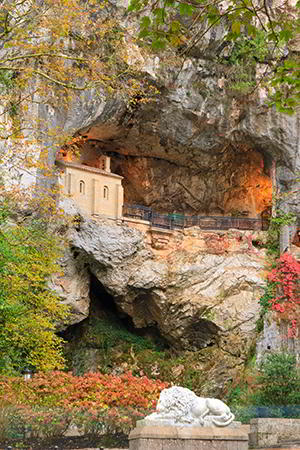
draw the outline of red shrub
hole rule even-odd
[[[290,320],[289,337],[295,337],[297,330],[297,310],[300,304],[300,264],[290,253],[284,253],[279,259],[276,267],[268,274],[268,280],[277,284],[277,296],[270,300],[272,304],[272,309],[280,313],[285,313]]]
[[[153,380],[146,377],[136,377],[129,373],[118,376],[106,375],[99,373],[88,373],[82,376],[75,376],[70,373],[56,371],[45,373],[39,373],[33,376],[31,380],[26,381],[21,377],[0,377],[0,403],[17,407],[27,419],[32,430],[36,435],[49,433],[52,429],[60,429],[56,425],[57,421],[49,421],[49,414],[45,414],[44,421],[42,411],[52,410],[63,417],[71,415],[75,421],[82,425],[84,429],[91,430],[93,422],[99,426],[100,417],[105,427],[112,426],[122,429],[127,429],[133,426],[136,419],[152,412],[161,391],[168,385],[158,380]]]

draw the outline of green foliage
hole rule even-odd
[[[260,314],[259,318],[256,323],[256,330],[259,334],[263,329],[264,318],[267,312],[271,310],[272,305],[271,300],[273,299],[276,292],[276,283],[267,280],[267,283],[264,289],[264,293],[262,297],[261,297],[259,301],[260,307]]]
[[[14,71],[10,70],[1,70],[0,68],[0,93],[3,92],[13,89],[14,85]]]
[[[10,210],[8,201],[4,200],[0,208],[0,225],[6,222],[6,221],[10,215]]]
[[[134,350],[139,351],[146,349],[155,349],[154,343],[149,339],[134,334],[129,331],[118,321],[111,318],[91,318],[87,339],[95,344],[99,347],[105,350],[108,350],[121,343],[126,343],[133,346]]]
[[[295,215],[292,213],[285,213],[279,210],[276,215],[276,216],[271,218],[271,223],[277,226],[278,227],[280,227],[284,225],[290,225],[295,223],[297,219]]]
[[[65,320],[67,311],[55,294],[50,291],[47,286],[47,280],[51,274],[58,270],[56,263],[59,253],[59,244],[55,238],[45,230],[45,224],[36,220],[29,223],[17,224],[3,224],[0,233],[0,276],[1,280],[0,291],[0,374],[13,374],[18,373],[26,368],[32,368],[40,370],[46,370],[63,367],[63,359],[61,353],[62,341],[55,333],[55,323]],[[0,208],[0,216],[3,223],[9,214],[6,206]]]
[[[226,403],[229,405],[231,410],[235,415],[236,420],[246,424],[250,422],[251,419],[257,417],[256,409],[253,405],[249,404],[249,396],[250,398],[249,389],[249,384],[245,380],[241,380],[237,385],[230,387],[226,396]]]
[[[67,346],[65,353],[71,367],[77,375],[83,374],[89,370],[89,349],[97,349],[97,366],[105,373],[110,373],[115,363],[116,354],[118,356],[118,365],[127,359],[131,359],[133,355],[138,355],[148,350],[155,352],[159,349],[159,344],[154,343],[150,338],[140,336],[129,331],[120,320],[116,318],[114,314],[107,313],[105,317],[97,317],[92,315],[83,325],[81,330],[76,337],[72,336],[72,343]],[[80,344],[78,347],[78,340]]]
[[[260,417],[289,417],[300,418],[300,375],[296,363],[296,356],[289,354],[280,353],[276,354],[270,354],[262,364],[259,373],[253,369],[236,385],[230,388],[226,397],[226,401],[235,415],[237,420],[247,423],[253,418]]]
[[[276,75],[272,81],[272,85],[276,92],[271,96],[271,100],[270,105],[274,104],[280,112],[283,112],[288,114],[292,114],[295,110],[300,101],[300,80],[299,63],[299,59],[294,58],[286,60],[282,65],[278,67],[276,71]],[[281,87],[281,89],[277,88]]]
[[[261,373],[258,378],[259,388],[257,392],[252,397],[253,403],[262,406],[278,406],[278,414],[280,414],[280,408],[288,405],[297,406],[299,412],[300,400],[300,375],[296,365],[296,359],[295,355],[280,353],[268,355],[266,359],[261,366]]]
[[[268,254],[277,257],[279,256],[279,245],[280,231],[281,227],[285,225],[290,225],[296,222],[296,216],[291,213],[285,213],[279,210],[278,210],[275,217],[270,218],[270,223],[268,231],[267,244]]]
[[[235,416],[235,420],[238,421],[242,422],[244,424],[249,424],[251,420],[252,419],[257,417],[257,408],[252,406],[243,406],[236,404],[238,405],[232,406],[231,405],[231,410],[234,414]]]
[[[131,0],[128,11],[138,11],[141,16],[140,38],[146,43],[150,43],[155,50],[163,49],[168,46],[180,48],[180,54],[188,54],[193,47],[201,46],[201,42],[213,27],[217,28],[221,24],[228,32],[221,38],[226,47],[233,43],[233,50],[228,62],[240,68],[240,74],[234,74],[236,78],[232,84],[235,92],[250,93],[258,84],[265,87],[271,93],[270,100],[270,105],[274,104],[279,111],[290,113],[294,112],[300,101],[300,84],[299,57],[293,51],[285,52],[293,40],[298,35],[300,26],[297,7],[287,6],[270,13],[267,3],[258,8],[251,2],[242,2],[235,0],[226,3],[206,2],[196,2],[163,0],[159,3],[154,0]],[[257,62],[266,64],[263,74],[256,78],[255,70]],[[177,19],[174,27],[174,18]]]
[[[263,31],[257,31],[254,37],[249,37],[239,34],[238,38],[234,42],[233,48],[230,55],[228,59],[228,64],[236,65],[239,64],[245,64],[245,62],[250,63],[254,65],[258,62],[263,62],[269,53],[268,48],[266,45],[266,33]]]
[[[238,35],[234,40],[232,50],[229,56],[225,61],[225,63],[232,67],[227,76],[228,80],[228,88],[236,95],[240,94],[245,95],[253,91],[256,85],[255,72],[256,64],[265,60],[269,52],[268,48],[266,45],[266,33],[262,31],[257,31],[254,37],[242,35],[239,30]]]

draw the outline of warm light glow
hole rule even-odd
[[[226,192],[224,197],[225,215],[234,215],[239,212],[244,213],[250,217],[257,217],[270,208],[272,204],[272,181],[270,177],[265,174],[262,155],[260,153],[253,150],[254,151],[249,151],[236,160],[235,165],[232,171],[233,175],[231,181],[232,185]]]

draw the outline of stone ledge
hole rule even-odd
[[[139,426],[132,431],[129,436],[129,440],[138,439],[163,439],[208,440],[240,441],[248,441],[248,434],[241,430],[234,428],[201,427],[193,426],[151,426]]]
[[[122,216],[122,224],[125,224],[127,222],[131,223],[135,223],[139,224],[146,225],[150,228],[150,222],[148,221],[136,218],[124,216]]]
[[[249,442],[252,447],[259,448],[272,447],[282,445],[284,446],[284,442],[292,438],[296,441],[296,440],[300,440],[300,419],[267,418],[258,418],[256,419],[252,419],[250,423],[250,427]]]

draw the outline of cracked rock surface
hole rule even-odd
[[[88,309],[87,286],[87,273],[92,273],[113,298],[119,313],[131,317],[133,323],[136,328],[155,327],[166,340],[173,346],[180,349],[197,349],[213,345],[217,345],[225,339],[225,347],[235,335],[238,344],[234,351],[245,353],[255,334],[255,322],[258,317],[258,300],[262,292],[264,282],[260,275],[263,265],[263,254],[253,248],[249,249],[247,232],[205,232],[195,229],[175,232],[171,239],[167,251],[154,249],[148,243],[146,235],[135,229],[124,225],[108,225],[103,221],[85,220],[77,231],[73,230],[71,234],[71,240],[73,256],[72,266],[77,268],[71,272],[74,293],[74,306],[87,303],[81,314],[86,313]],[[223,241],[231,251],[216,252],[213,238]],[[209,235],[212,245],[201,249],[201,245]],[[59,288],[68,284],[62,279],[58,283]],[[192,234],[194,246],[189,245]]]

